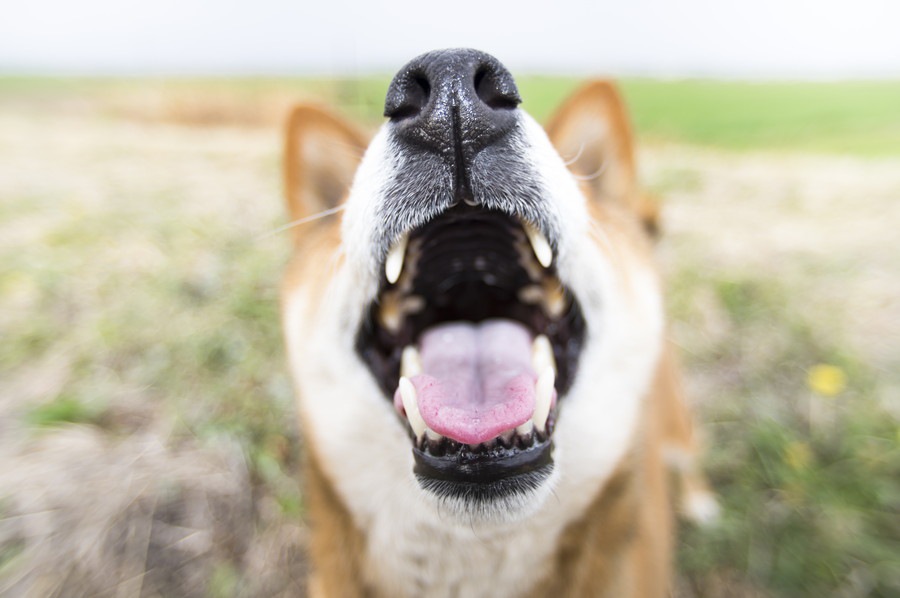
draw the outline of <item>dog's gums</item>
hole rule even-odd
[[[357,337],[357,349],[408,428],[413,442],[417,476],[425,488],[483,498],[519,487],[508,478],[544,476],[552,465],[552,433],[557,414],[557,398],[569,388],[576,370],[584,332],[584,321],[576,301],[556,275],[550,242],[534,225],[500,212],[462,203],[396,240],[385,258],[382,284]]]

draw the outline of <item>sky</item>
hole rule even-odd
[[[724,0],[518,0],[514,2],[475,0],[429,3],[424,0],[316,0],[260,0],[239,2],[232,0],[5,0],[0,19],[0,74],[240,74],[244,75],[392,73],[415,55],[436,48],[469,46],[493,53],[514,72],[751,78],[853,78],[900,77],[900,0],[749,0],[741,3]]]

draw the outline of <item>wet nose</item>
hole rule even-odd
[[[521,100],[513,78],[504,66],[491,55],[473,49],[451,49],[430,52],[413,59],[398,72],[391,83],[386,98],[384,115],[390,119],[397,139],[413,145],[418,149],[436,153],[455,163],[457,169],[465,169],[478,152],[507,135],[517,125],[516,109]]]

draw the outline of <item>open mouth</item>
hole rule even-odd
[[[552,472],[552,435],[559,407],[575,376],[586,326],[578,303],[557,277],[552,247],[536,227],[503,212],[459,204],[400,239],[387,255],[384,275],[376,300],[371,304],[357,336],[357,350],[406,425],[412,439],[416,475],[423,487],[441,495],[485,501],[537,487]]]

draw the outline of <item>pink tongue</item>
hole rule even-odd
[[[430,429],[461,443],[475,444],[489,440],[530,420],[534,412],[536,375],[531,364],[531,334],[522,324],[509,320],[495,319],[478,323],[456,322],[439,325],[425,331],[419,341],[423,373],[410,378],[416,389],[420,414]]]

